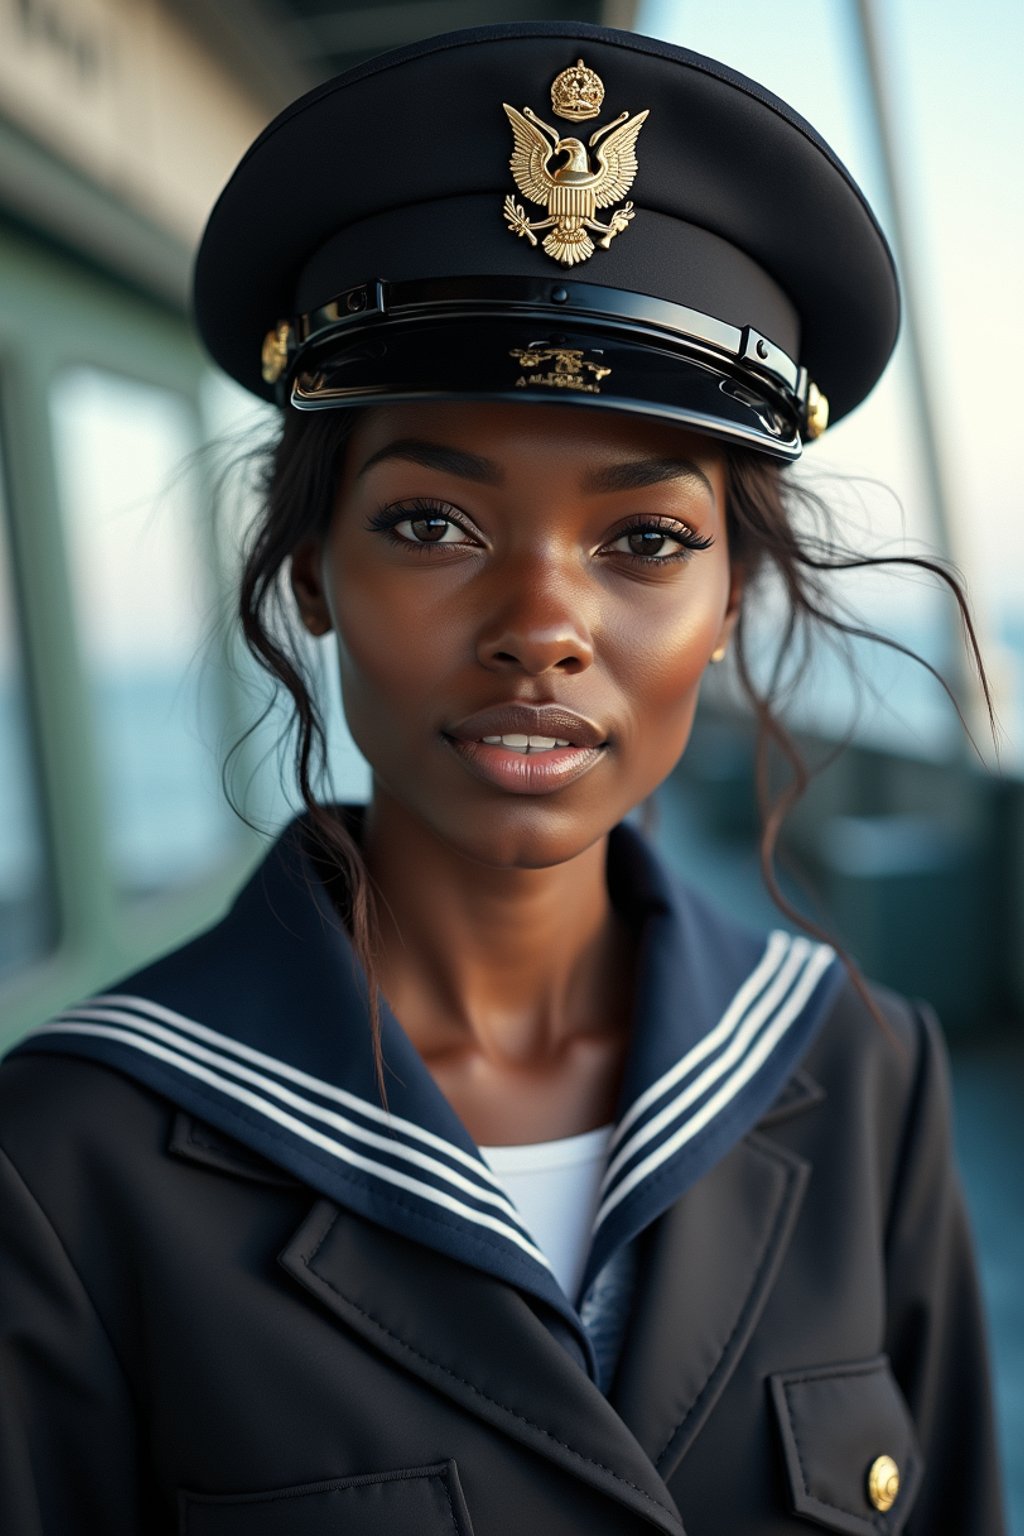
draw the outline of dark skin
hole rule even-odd
[[[305,542],[293,552],[292,584],[304,621],[314,633],[335,632],[349,729],[374,772],[363,853],[381,903],[380,973],[383,991],[433,1076],[478,1144],[507,1144],[569,1137],[612,1120],[628,1042],[633,960],[631,938],[610,904],[605,872],[608,831],[664,781],[687,745],[704,668],[731,637],[743,584],[726,545],[724,452],[712,439],[657,420],[562,406],[433,403],[382,406],[362,415],[346,452],[327,539]],[[510,702],[564,705],[600,726],[602,743],[588,772],[554,792],[515,794],[472,775],[450,740],[451,725],[482,709]]]

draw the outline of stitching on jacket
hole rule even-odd
[[[439,1473],[431,1474],[432,1477],[438,1477],[441,1482],[451,1519],[452,1527],[457,1536],[460,1536],[460,1524],[456,1517],[452,1500],[449,1475],[446,1471],[444,1474]]]
[[[231,1501],[235,1505],[253,1505],[308,1497],[324,1494],[338,1494],[359,1490],[368,1486],[378,1487],[384,1484],[396,1482],[401,1479],[389,1475],[379,1477],[363,1478],[342,1486],[324,1486],[315,1484],[305,1489],[281,1491],[271,1490]],[[439,1480],[442,1486],[456,1536],[461,1536],[461,1530],[452,1503],[448,1471],[417,1474],[415,1480],[425,1482]],[[193,1499],[186,1494],[184,1536],[194,1529],[193,1516],[198,1509],[208,1507],[210,1501]],[[413,1481],[413,1477],[403,1477],[402,1481]]]
[[[344,1293],[321,1272],[313,1270],[313,1261],[338,1219],[334,1216],[306,1258],[307,1267],[311,1269],[319,1281],[404,1350],[437,1369],[487,1402],[550,1439],[577,1459],[608,1473],[617,1481],[639,1494],[646,1500],[674,1520],[679,1518],[671,1509],[644,1489],[623,1476],[612,1467],[586,1455],[560,1439],[554,1433],[497,1399],[490,1396],[474,1383],[463,1377],[446,1365],[416,1348],[391,1330],[383,1322]]]
[[[780,1378],[784,1389],[792,1385],[805,1384],[809,1382],[836,1380],[843,1380],[851,1377],[876,1374],[880,1372],[885,1373],[886,1365],[881,1361],[872,1363],[846,1367],[838,1367],[824,1371],[818,1370],[802,1375],[787,1375]]]
[[[747,1299],[723,1347],[717,1363],[685,1415],[673,1428],[654,1462],[659,1463],[680,1431],[697,1412],[723,1369],[734,1340],[743,1327],[758,1295],[763,1275],[774,1252],[780,1227],[788,1217],[788,1204],[784,1201],[767,1236]],[[743,1143],[752,1151],[767,1161],[777,1165],[781,1162],[786,1170],[785,1189],[788,1193],[799,1171],[784,1161],[780,1153],[770,1152],[749,1138]]]

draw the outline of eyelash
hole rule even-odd
[[[627,558],[641,564],[663,565],[689,559],[693,553],[709,549],[715,541],[710,535],[701,535],[686,525],[674,523],[670,526],[664,521],[638,514],[628,520],[625,526],[616,534],[614,542],[635,532],[646,532],[655,533],[675,541],[680,547],[671,555],[639,555],[630,551]]]
[[[450,504],[429,499],[425,499],[412,502],[383,506],[368,517],[366,526],[372,531],[384,533],[392,543],[399,545],[404,549],[412,549],[420,553],[429,553],[439,546],[435,543],[405,538],[396,532],[397,527],[405,522],[427,519],[444,519],[468,534],[469,530],[454,516],[455,510]]]
[[[395,544],[427,554],[440,547],[453,548],[458,546],[406,538],[395,531],[402,523],[428,519],[443,519],[471,537],[470,531],[456,514],[456,509],[446,502],[424,499],[409,503],[385,505],[369,516],[366,525],[370,531],[383,533]],[[671,524],[638,514],[628,520],[616,534],[613,543],[635,532],[655,533],[674,541],[680,546],[673,554],[644,555],[622,551],[633,564],[662,566],[689,559],[693,553],[709,549],[714,543],[713,537],[700,535],[684,524]]]

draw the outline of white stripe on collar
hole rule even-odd
[[[86,1005],[78,1005],[57,1017],[79,1016],[97,1006],[123,1007],[154,1019],[301,1087],[343,1106],[375,1123],[385,1125],[389,1132],[407,1137],[432,1147],[462,1164],[500,1193],[496,1182],[482,1161],[421,1125],[375,1103],[366,1100],[348,1090],[299,1069],[281,1059],[253,1048],[239,1040],[219,1032],[157,1002],[128,994],[112,994],[94,995]]]
[[[124,1010],[77,1008],[60,1015],[58,1019],[31,1032],[32,1036],[67,1035],[112,1040],[151,1056],[243,1104],[344,1163],[439,1206],[510,1241],[547,1270],[548,1261],[520,1225],[514,1206],[501,1190],[474,1183],[429,1155],[381,1136],[298,1095],[260,1073],[194,1043],[170,1029],[152,1023]],[[242,1086],[247,1081],[305,1116],[327,1125],[355,1142],[418,1166],[449,1187],[499,1209],[501,1217],[478,1210],[451,1193],[372,1158],[280,1108],[269,1099]],[[490,1184],[496,1183],[483,1164],[480,1170]]]
[[[612,1156],[631,1127],[654,1103],[685,1077],[722,1043],[757,995],[779,967],[790,948],[791,936],[781,929],[770,933],[764,955],[756,968],[741,985],[719,1022],[685,1055],[638,1097],[618,1122],[609,1151]]]
[[[835,956],[831,947],[778,933],[772,935],[765,958],[749,980],[774,978],[757,1005],[744,1014],[740,1005],[750,1003],[758,988],[745,985],[713,1033],[716,1047],[732,1036],[730,1044],[709,1067],[622,1146],[607,1168],[602,1185],[603,1199],[595,1220],[595,1232],[615,1207],[727,1107],[748,1082],[799,1015]],[[709,1099],[626,1175],[624,1168],[648,1142],[679,1119],[685,1110],[738,1062],[737,1066]],[[677,1082],[707,1055],[704,1041],[665,1076]],[[657,1098],[647,1096],[649,1105]]]

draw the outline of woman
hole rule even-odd
[[[742,627],[764,568],[783,573],[797,621],[817,607],[820,556],[788,523],[779,470],[812,437],[864,397],[893,347],[899,308],[890,254],[864,200],[823,142],[781,102],[714,62],[628,34],[554,23],[454,33],[360,67],[284,112],[244,159],[213,213],[196,266],[196,312],[207,347],[238,381],[280,402],[283,422],[241,588],[246,639],[297,704],[303,814],[286,829],[220,925],[29,1035],[2,1071],[5,1269],[0,1508],[4,1532],[499,1533],[898,1531],[998,1532],[1002,1527],[973,1263],[950,1152],[944,1059],[936,1025],[906,1002],[868,991],[820,941],[749,934],[672,880],[625,817],[654,791],[684,751],[704,670],[734,646],[751,691]],[[367,811],[318,803],[310,786],[319,730],[297,658],[268,617],[283,572],[302,623],[337,646],[349,726],[374,771]]]

